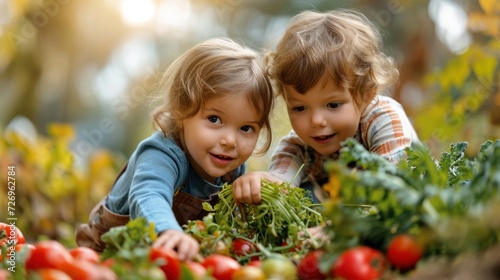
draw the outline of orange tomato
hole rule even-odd
[[[73,257],[75,259],[88,261],[92,263],[98,263],[100,262],[100,258],[99,254],[95,251],[87,247],[75,247],[77,248],[70,249],[69,252]]]

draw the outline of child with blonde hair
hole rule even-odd
[[[246,174],[233,183],[235,201],[250,204],[260,203],[260,185],[261,177],[273,182],[288,182],[314,191],[318,199],[324,195],[320,187],[328,176],[323,167],[324,162],[337,159],[342,142],[351,137],[355,138],[368,150],[383,156],[390,161],[396,163],[404,157],[406,148],[410,146],[412,142],[419,141],[416,133],[402,106],[389,96],[391,88],[396,82],[399,76],[394,60],[383,53],[381,39],[377,30],[366,17],[355,11],[343,9],[326,12],[304,11],[294,17],[277,45],[276,50],[269,54],[268,70],[276,85],[276,89],[284,98],[293,130],[281,139],[272,155],[269,172],[255,172]],[[298,173],[303,164],[304,168]]]
[[[218,193],[224,183],[231,183],[245,172],[245,163],[254,151],[261,131],[267,131],[267,138],[259,152],[267,152],[271,142],[269,117],[274,101],[272,86],[264,70],[259,54],[229,39],[213,38],[196,45],[173,62],[164,75],[164,88],[155,99],[156,106],[152,114],[155,127],[160,129],[140,143],[117,178],[110,192],[91,212],[88,223],[79,226],[76,233],[77,244],[102,252],[104,245],[100,236],[111,228],[125,224],[130,219],[143,217],[154,223],[158,238],[152,246],[163,246],[177,250],[180,260],[190,260],[199,253],[199,243],[183,231],[182,226],[190,220],[202,219],[206,212],[201,208],[204,201],[215,204],[218,198]]]

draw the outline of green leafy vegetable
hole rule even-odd
[[[258,205],[238,205],[234,200],[232,186],[228,184],[224,185],[219,195],[220,202],[213,207],[209,203],[204,203],[204,209],[213,212],[213,221],[205,224],[209,227],[213,222],[223,232],[232,239],[242,237],[265,246],[270,246],[275,250],[286,250],[298,244],[305,239],[309,239],[311,246],[316,247],[320,245],[310,234],[307,228],[320,225],[323,221],[319,206],[312,203],[305,189],[291,187],[287,183],[277,184],[262,180],[261,191],[262,202]],[[285,243],[289,245],[282,246]]]
[[[155,232],[153,223],[148,224],[145,218],[138,218],[129,221],[126,225],[112,228],[101,237],[102,240],[106,245],[105,249],[102,254],[102,259],[115,258],[122,258],[126,260],[133,260],[134,252],[137,248],[149,248],[153,242],[157,237]]]
[[[102,260],[113,259],[114,264],[112,268],[119,278],[122,279],[164,279],[165,276],[156,263],[149,261],[149,257],[151,246],[154,241],[157,237],[153,223],[148,224],[145,218],[131,219],[126,225],[112,228],[100,237],[106,246],[101,256]]]
[[[425,145],[415,144],[406,150],[407,157],[397,165],[391,164],[382,157],[368,151],[360,144],[353,139],[348,139],[342,148],[339,161],[329,162],[326,166],[330,173],[330,183],[335,182],[340,185],[339,199],[333,199],[325,204],[325,219],[329,220],[326,232],[331,236],[332,242],[327,246],[331,256],[329,262],[333,261],[337,253],[349,247],[364,244],[383,249],[389,239],[397,233],[408,232],[424,235],[428,243],[427,254],[439,254],[454,255],[465,250],[478,250],[486,248],[497,242],[500,236],[500,223],[490,222],[497,220],[491,213],[498,209],[500,182],[500,141],[488,141],[483,144],[476,158],[466,158],[465,153],[468,143],[462,142],[450,145],[450,152],[443,152],[438,160],[434,159]]]

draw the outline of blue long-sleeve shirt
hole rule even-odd
[[[187,193],[202,199],[208,199],[211,195],[220,191],[223,183],[222,179],[218,178],[215,184],[210,183],[202,179],[192,168],[187,157],[174,139],[166,137],[160,132],[156,132],[140,143],[130,158],[126,169],[116,182],[107,199],[106,204],[109,210],[117,214],[128,215],[133,219],[139,217],[144,217],[150,222],[154,222],[156,232],[161,232],[168,229],[182,230],[174,215],[172,208],[174,195],[181,185],[185,185],[180,191]],[[245,165],[241,165],[234,172],[234,179],[245,173]]]

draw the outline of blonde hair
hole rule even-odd
[[[336,84],[349,90],[356,104],[370,102],[376,94],[389,87],[393,86],[399,77],[394,60],[381,52],[381,37],[377,30],[365,16],[353,10],[339,9],[323,13],[311,11],[304,11],[293,17],[285,33],[277,45],[276,50],[268,54],[266,61],[269,73],[277,85],[276,89],[278,93],[284,96],[283,85],[293,86],[300,93],[304,93],[317,84],[326,73]]]
[[[242,95],[248,98],[250,104],[256,112],[261,113],[260,126],[267,131],[266,141],[258,153],[265,153],[270,147],[272,140],[272,133],[270,127],[269,115],[274,105],[273,91],[270,80],[264,69],[260,55],[254,51],[244,47],[229,38],[211,38],[193,47],[180,56],[169,66],[164,74],[161,84],[161,89],[156,96],[153,96],[152,101],[155,107],[152,113],[153,125],[161,130],[164,134],[179,137],[181,131],[178,123],[183,120],[194,116],[203,106],[206,101],[215,96],[222,95]]]

